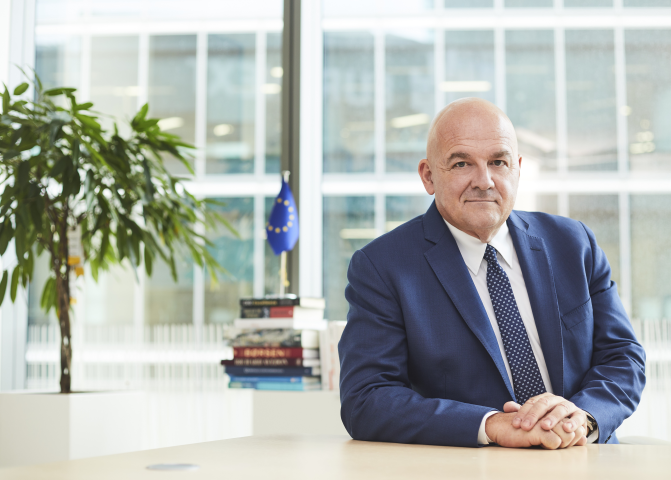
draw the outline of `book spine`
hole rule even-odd
[[[248,376],[271,377],[292,377],[315,376],[321,374],[319,367],[257,367],[235,366],[225,366],[225,373],[231,376]]]
[[[321,385],[317,383],[315,384],[304,384],[288,383],[266,382],[257,382],[254,388],[258,390],[269,390],[292,391],[310,391],[321,390]]]
[[[270,378],[271,377],[257,376],[239,376],[229,375],[231,382],[248,382],[255,383],[262,382],[285,383],[312,383],[314,382],[304,380],[304,377],[300,376],[294,377],[279,376]]]
[[[271,307],[241,307],[241,318],[269,318],[271,315]]]
[[[234,347],[234,357],[237,358],[304,358],[304,348],[282,348],[284,347],[277,348],[269,347],[271,348],[253,347]]]
[[[266,307],[289,306],[300,305],[300,298],[283,298],[281,299],[240,299],[240,307]]]
[[[257,367],[303,367],[303,358],[237,358],[232,360],[222,360],[221,363],[224,366]]]
[[[276,307],[270,307],[269,318],[293,318],[294,314],[294,306],[278,306]]]
[[[265,382],[243,382],[233,381],[228,384],[229,388],[238,389],[276,390],[283,391],[308,391],[319,390],[320,388],[319,384],[303,384],[293,383]]]

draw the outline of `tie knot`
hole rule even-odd
[[[487,245],[485,253],[484,258],[488,263],[492,263],[493,262],[494,264],[498,263],[496,250],[492,245],[488,244]]]

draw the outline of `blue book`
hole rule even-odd
[[[269,381],[267,382],[229,382],[229,388],[236,389],[249,389],[266,390],[289,391],[312,391],[321,389],[321,384],[317,383],[308,384],[298,383],[285,383]]]
[[[305,377],[301,376],[295,377],[278,376],[276,377],[252,376],[234,376],[230,375],[230,382],[239,382],[250,383],[267,382],[280,383],[299,384],[320,383],[321,381],[320,377]]]
[[[244,366],[225,366],[225,373],[231,376],[244,376],[267,377],[302,377],[317,376],[321,374],[320,367],[270,367],[256,366],[252,367]]]

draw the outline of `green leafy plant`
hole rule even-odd
[[[15,300],[19,285],[26,286],[32,277],[36,256],[48,254],[51,275],[41,293],[41,307],[47,312],[55,308],[61,332],[60,390],[63,394],[71,391],[72,354],[71,335],[71,277],[75,268],[79,275],[87,262],[96,282],[99,272],[125,261],[135,269],[143,265],[147,275],[151,276],[153,264],[158,260],[167,262],[176,281],[175,255],[189,256],[200,266],[206,268],[216,283],[217,274],[224,271],[207,249],[212,245],[202,232],[221,225],[238,235],[224,218],[208,206],[216,201],[197,199],[185,189],[181,178],[172,175],[165,167],[163,159],[167,154],[180,161],[193,174],[188,158],[193,148],[174,135],[161,131],[157,119],[147,118],[148,104],[144,105],[130,123],[130,133],[126,139],[120,135],[116,123],[111,133],[102,128],[90,103],[77,103],[74,88],[43,89],[40,79],[36,77],[34,102],[20,97],[30,88],[26,82],[15,88],[12,96],[6,86],[2,95],[2,113],[0,125],[0,255],[4,254],[13,239],[18,262],[11,272],[4,265],[0,285],[0,305],[4,299],[8,286],[11,300]],[[68,245],[68,232],[72,237],[81,238],[80,245]],[[72,256],[75,250],[82,250],[83,259]]]

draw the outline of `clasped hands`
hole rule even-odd
[[[571,402],[559,396],[547,393],[529,399],[525,404],[521,406],[514,402],[507,402],[504,406],[504,413],[497,413],[486,419],[485,432],[492,441],[501,446],[508,447],[527,447],[539,445],[547,449],[567,448],[575,445],[580,446],[587,445],[587,418],[586,413]]]

